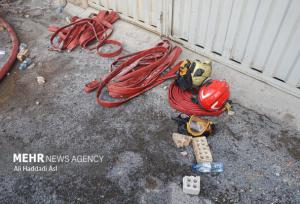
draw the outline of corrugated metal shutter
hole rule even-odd
[[[110,9],[118,12],[122,18],[133,23],[137,24],[157,33],[161,33],[161,20],[162,8],[163,2],[159,0],[89,0],[88,2],[90,6],[99,9],[103,8],[106,9]]]
[[[300,98],[300,48],[299,44],[300,40],[300,0],[197,0],[89,0],[89,5],[96,8],[103,8],[112,9],[120,13],[121,17],[155,32],[169,36],[174,40],[197,52],[227,65],[241,72],[266,82],[278,88],[286,91]],[[163,19],[161,15],[163,12]]]
[[[300,0],[288,0],[284,1],[278,0],[179,0],[173,0],[173,18],[170,35],[176,40],[184,44],[197,52],[224,63],[242,72],[264,81],[288,92],[296,96],[300,97],[300,48],[299,44],[300,40]]]

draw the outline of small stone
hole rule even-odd
[[[37,79],[38,84],[42,85],[43,84],[45,83],[45,78],[42,76],[38,76]]]
[[[35,63],[33,63],[26,68],[29,69],[30,69],[35,67]]]
[[[31,16],[27,14],[26,13],[25,18],[29,18]]]
[[[164,86],[163,89],[166,90],[168,89],[168,86]]]
[[[9,76],[11,74],[9,72],[5,75]]]
[[[236,114],[235,113],[234,111],[228,111],[228,115],[232,116]]]
[[[37,106],[38,105],[41,103],[38,101],[35,102]]]
[[[187,156],[189,154],[185,151],[179,153],[183,156]]]
[[[70,24],[71,22],[70,17],[66,17],[66,22]]]
[[[273,165],[273,171],[275,175],[275,176],[279,177],[281,172],[281,167],[276,165]]]

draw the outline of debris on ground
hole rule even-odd
[[[184,135],[177,133],[173,133],[172,136],[174,142],[177,148],[187,147],[190,143],[192,139],[192,137]]]
[[[41,85],[46,83],[44,82],[46,82],[44,77],[42,76],[38,76],[37,79],[38,84]]]
[[[31,63],[32,62],[31,58],[27,57],[19,66],[19,70],[23,70],[22,71],[28,68],[28,67]]]
[[[32,68],[35,66],[35,63],[32,62],[32,58],[29,57],[29,49],[27,44],[25,43],[21,43],[19,46],[19,52],[17,56],[18,61],[22,63],[19,66],[19,70],[31,69]]]
[[[230,110],[228,112],[229,117],[230,116],[236,115],[235,114],[235,112]]]
[[[188,194],[195,195],[199,195],[200,191],[200,176],[184,176],[183,179],[183,192]]]
[[[188,154],[188,152],[187,151],[183,151],[179,153],[183,156],[187,156]]]
[[[23,62],[29,55],[29,49],[27,48],[21,48],[23,49],[18,49],[20,50],[17,56],[17,58],[19,62]]]
[[[27,68],[27,69],[31,69],[35,67],[36,64],[35,63],[31,63]]]
[[[65,18],[67,23],[70,24],[71,22],[71,20],[69,16],[68,16]]]
[[[197,173],[220,173],[224,171],[224,166],[222,162],[204,162],[202,163],[192,164],[192,170]]]
[[[19,51],[24,50],[22,49],[27,49],[28,47],[29,46],[25,43],[20,43],[19,47]]]

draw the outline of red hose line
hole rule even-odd
[[[226,109],[221,109],[213,112],[211,111],[207,111],[201,108],[200,107],[199,105],[192,102],[192,93],[188,91],[184,91],[182,90],[173,82],[169,87],[169,102],[171,106],[172,107],[177,110],[188,115],[207,116],[217,116],[221,114]]]
[[[8,32],[10,36],[12,43],[12,50],[8,59],[5,64],[1,67],[0,72],[0,80],[2,80],[6,75],[6,74],[9,70],[15,61],[18,53],[19,46],[19,42],[16,34],[13,29],[5,20],[5,19],[0,16],[0,25],[4,26]]]
[[[77,46],[81,46],[83,48],[91,50],[96,49],[98,55],[102,57],[114,57],[120,54],[123,48],[121,42],[114,40],[110,40],[108,39],[111,35],[113,31],[113,27],[112,24],[118,20],[119,16],[116,12],[112,11],[99,11],[98,15],[94,14],[91,18],[86,18],[80,19],[79,17],[75,16],[71,19],[71,23],[62,27],[50,26],[48,28],[49,31],[54,32],[50,39],[50,43],[53,50],[60,51],[67,49],[69,51],[74,50]],[[107,44],[113,45],[118,47],[118,49],[112,52],[104,52],[100,49],[105,45],[109,45]],[[53,41],[58,37],[57,43]],[[91,45],[95,40],[97,44]]]
[[[177,46],[173,47],[167,39],[152,48],[128,55],[119,58],[114,62],[108,75],[98,84],[98,88],[96,96],[98,104],[105,107],[115,107],[127,102],[132,99],[160,84],[166,80],[175,77],[176,73],[180,66],[180,63],[172,67],[175,62],[181,53],[181,48]],[[116,101],[108,101],[101,98],[101,93],[104,87],[107,87],[108,93],[112,98],[119,99]]]

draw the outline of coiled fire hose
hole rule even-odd
[[[48,28],[49,31],[54,32],[50,39],[52,50],[59,51],[66,50],[71,51],[79,45],[84,48],[91,50],[96,49],[99,56],[106,57],[114,57],[120,54],[122,50],[122,44],[115,40],[108,40],[113,31],[113,27],[112,24],[120,18],[117,13],[113,11],[99,11],[98,15],[94,14],[91,18],[87,18],[81,19],[76,16],[72,17],[71,23],[67,25],[62,27],[50,26]],[[101,47],[108,44],[114,45],[119,47],[116,51],[108,53],[100,51]],[[91,44],[96,40],[96,44],[91,46]]]
[[[13,29],[5,20],[5,19],[0,16],[0,26],[4,26],[7,31],[9,34],[11,39],[12,45],[12,50],[9,57],[4,65],[1,67],[0,72],[0,80],[2,80],[11,67],[15,61],[18,53],[19,46],[19,42],[16,34]]]
[[[227,109],[222,109],[214,111],[208,111],[203,109],[197,104],[192,101],[192,96],[193,98],[192,92],[188,91],[184,91],[181,89],[173,82],[169,87],[169,92],[168,90],[169,96],[169,102],[172,108],[173,108],[179,111],[188,115],[207,116],[217,116],[224,112]]]
[[[97,88],[97,92],[96,95],[98,104],[105,107],[115,107],[127,102],[137,96],[147,91],[160,84],[166,80],[175,77],[180,65],[180,63],[171,68],[181,53],[182,49],[175,45],[174,48],[168,40],[163,40],[154,47],[149,49],[124,56],[119,58],[114,62],[112,64],[108,75],[101,81],[93,81],[86,85],[85,91],[89,92]],[[101,98],[101,94],[104,87],[107,87],[108,94],[112,97],[119,100],[115,101],[108,101]]]

